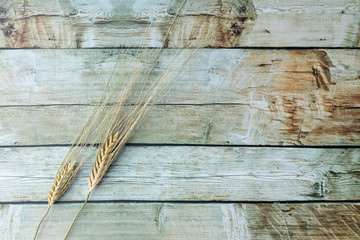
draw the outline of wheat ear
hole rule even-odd
[[[67,162],[60,167],[57,173],[55,178],[48,195],[48,207],[46,212],[43,217],[39,223],[35,233],[34,240],[36,239],[38,232],[43,221],[49,212],[52,205],[57,201],[60,196],[64,194],[64,193],[72,182],[73,182],[79,169],[80,168],[75,168],[75,163],[73,162]]]
[[[48,205],[50,206],[58,200],[65,192],[70,185],[74,180],[77,172],[78,171],[75,167],[75,163],[74,162],[65,163],[61,170],[56,175],[55,179],[51,188],[48,195]]]
[[[92,191],[102,179],[110,165],[115,159],[117,155],[116,153],[119,152],[119,145],[125,145],[125,143],[121,144],[120,137],[120,133],[118,130],[115,134],[111,134],[100,148],[99,148],[94,165],[91,172],[88,182],[89,188],[86,199],[74,218],[64,238],[66,239],[72,228],[77,218],[81,212],[84,208],[89,198]]]
[[[137,127],[144,121],[149,111],[146,107],[147,107],[155,96],[157,92],[164,84],[166,77],[160,78],[151,85],[150,89],[143,97],[139,97],[138,101],[137,101],[133,110],[124,114],[120,114],[123,101],[129,97],[129,91],[132,87],[132,83],[137,77],[141,70],[140,71],[136,69],[131,78],[129,88],[126,88],[125,94],[121,98],[115,109],[113,116],[114,117],[111,122],[114,123],[110,128],[106,135],[107,136],[100,148],[96,156],[94,165],[89,178],[89,188],[86,199],[74,218],[64,238],[66,240],[77,218],[86,205],[91,193],[102,179],[110,166],[114,162],[118,155],[134,132]],[[161,46],[156,53],[153,60],[155,62],[161,50],[164,48],[168,41],[168,39],[182,8],[183,8],[187,0],[183,0],[182,3],[169,27]],[[155,64],[145,73],[147,78],[155,65]],[[120,119],[116,118],[123,115]]]
[[[119,141],[119,131],[114,134],[109,136],[103,145],[99,150],[92,170],[88,181],[89,183],[89,191],[91,192],[97,185],[105,174],[107,170],[110,165],[109,163],[114,161],[111,160],[114,158],[114,154],[113,154],[117,144]]]

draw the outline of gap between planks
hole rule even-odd
[[[324,47],[320,47],[293,46],[289,47],[285,46],[283,47],[261,46],[239,46],[235,47],[205,47],[201,49],[216,50],[222,49],[227,50],[243,49],[246,50],[360,50],[360,47],[343,47],[339,46],[329,47],[330,46]],[[7,50],[14,51],[19,50],[23,51],[50,50],[54,51],[71,50],[137,50],[141,47],[101,47],[83,48],[41,48],[37,47],[19,48],[1,48],[0,46],[0,51],[9,51]],[[165,47],[164,50],[170,50],[189,49],[193,48],[183,48]],[[142,47],[140,48],[145,50],[154,49],[154,50],[159,49],[156,47]]]
[[[300,204],[353,204],[360,203],[360,199],[358,200],[310,200],[288,201],[205,201],[190,201],[192,200],[186,201],[166,200],[160,201],[162,200],[89,200],[86,202],[95,204],[112,203],[137,204],[135,203],[143,204],[150,203],[148,204],[157,203],[180,204],[241,204],[266,204],[271,205],[273,204],[278,205],[295,204],[293,205]],[[0,206],[1,204],[12,205],[46,205],[49,203],[46,201],[32,201],[16,202],[12,202],[0,201]],[[62,200],[56,202],[56,205],[76,204],[83,203],[83,200],[73,201],[60,201]]]
[[[220,47],[233,46],[284,46],[359,47],[359,36],[358,1],[330,1],[299,5],[296,0],[266,1],[251,0],[241,1],[207,1],[202,1],[192,1],[191,6],[185,6],[184,12],[176,23],[175,30],[169,41],[171,46],[183,46],[188,39],[200,39],[207,41],[207,45]],[[166,5],[164,1],[153,1],[135,0],[132,4],[121,1],[117,2],[105,3],[82,1],[55,7],[45,1],[27,2],[25,9],[23,3],[12,1],[2,7],[0,17],[2,18],[1,29],[0,46],[7,47],[85,48],[130,45],[134,46],[142,44],[146,38],[145,44],[149,46],[158,46],[174,14],[175,6],[180,1],[172,1],[171,5]],[[146,36],[142,36],[138,33],[144,31],[152,19],[157,19]],[[207,36],[203,32],[215,35],[214,40]],[[287,23],[280,26],[279,23]]]
[[[252,148],[290,148],[298,149],[296,148],[307,149],[355,149],[360,148],[360,145],[259,145],[243,144],[239,145],[229,144],[228,145],[224,144],[189,144],[155,143],[142,143],[127,143],[126,146],[130,147],[218,147],[247,148],[245,147]],[[37,148],[58,147],[69,147],[73,144],[41,144],[39,145],[0,145],[0,148]],[[98,143],[93,146],[99,146],[100,143]],[[89,143],[85,145],[90,146]]]

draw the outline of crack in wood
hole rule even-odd
[[[360,24],[359,22],[358,27],[355,39],[353,46],[354,47],[359,47],[360,45]]]
[[[312,66],[313,72],[318,89],[323,89],[321,90],[329,91],[330,85],[335,85],[335,83],[331,82],[331,73],[329,68],[334,66],[331,60],[326,52],[322,50],[314,50],[315,54],[317,55],[319,59],[319,63],[315,64]]]
[[[324,73],[324,71],[321,65],[317,64],[318,65],[313,65],[313,73],[315,77],[316,82],[318,89],[323,89],[321,90],[329,91],[329,89],[328,85],[331,83],[329,78]]]
[[[155,205],[155,216],[154,220],[157,227],[157,231],[160,233],[164,232],[163,231],[163,226],[165,222],[164,215],[164,207],[166,207],[165,204]]]

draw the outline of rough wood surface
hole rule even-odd
[[[185,66],[178,80],[162,105],[155,108],[154,112],[137,133],[131,142],[144,143],[248,144],[252,145],[263,144],[286,145],[300,144],[307,145],[358,145],[360,137],[360,109],[359,50],[257,50],[225,49],[223,50],[202,50]],[[31,50],[25,51],[9,50],[1,52],[1,65],[3,69],[1,78],[0,145],[26,145],[70,143],[90,112],[91,106],[100,94],[113,68],[118,50]],[[155,71],[154,77],[164,69],[166,60],[172,51],[168,50],[164,55]]]
[[[127,147],[91,196],[90,202],[76,223],[69,239],[292,239],[339,240],[360,239],[360,204],[360,168],[360,49],[360,21],[360,0],[188,0],[165,48],[179,48],[200,42],[208,49],[202,49],[185,65],[172,89],[132,139],[131,143],[151,143],[150,147],[139,144]],[[85,121],[114,69],[117,57],[122,50],[104,48],[159,47],[182,0],[54,1],[4,0],[0,5],[0,49],[0,53],[0,239],[30,239],[46,207],[46,197],[59,163],[68,148],[57,144],[70,144]],[[79,177],[51,211],[40,232],[39,239],[61,239],[87,192],[87,178],[93,161],[88,161],[80,173]],[[152,78],[163,73],[176,49],[166,49],[156,64]],[[300,204],[235,204],[240,201],[305,201]],[[130,61],[119,69],[120,76],[132,71]],[[282,147],[282,145],[314,145],[327,147]],[[317,49],[265,49],[270,48],[313,47]],[[344,201],[338,204],[305,202],[316,201]],[[210,49],[217,47],[245,47],[245,49]],[[133,50],[128,50],[128,58],[137,60]],[[184,146],[188,144],[204,144],[217,146]],[[321,48],[353,48],[351,49],[318,49]],[[101,48],[97,49],[71,49],[67,48]],[[245,145],[275,145],[266,147]],[[22,48],[50,48],[26,50]],[[219,146],[231,144],[244,146]],[[340,145],[359,146],[351,148]]]
[[[210,144],[235,145],[359,145],[360,133],[359,107],[347,108],[343,107],[337,108],[330,104],[329,109],[316,109],[315,112],[320,114],[313,116],[309,105],[307,111],[300,112],[297,116],[296,99],[288,99],[285,103],[281,98],[282,115],[268,110],[246,105],[207,105],[195,106],[183,105],[155,106],[151,114],[144,123],[136,132],[130,142],[135,143],[182,144]],[[84,106],[37,106],[35,107],[5,107],[1,109],[0,144],[4,146],[26,145],[67,144],[71,143],[91,113],[92,107]]]
[[[170,201],[174,200],[217,201],[221,200],[232,201],[246,201],[250,200],[261,201],[316,200],[355,200],[360,199],[360,194],[358,190],[360,186],[360,149],[282,148],[195,147],[174,146],[170,147],[137,147],[128,147],[110,169],[98,188],[91,195],[91,200],[159,200]],[[67,147],[27,147],[25,148],[0,148],[0,202],[45,201],[60,161],[67,151]],[[80,173],[78,178],[66,194],[60,200],[64,201],[81,200],[87,194],[89,173],[93,162],[92,157]]]
[[[327,239],[354,240],[360,239],[359,220],[360,204],[210,204],[185,204],[163,203],[89,203],[76,223],[68,239],[130,239],[197,239],[225,239],[229,240],[240,239],[248,240],[279,239],[304,239],[323,240]],[[11,205],[1,204],[0,226],[3,226],[0,231],[3,240],[15,239],[19,240],[28,239],[33,233],[42,212],[46,210],[46,205]],[[58,204],[52,209],[39,234],[39,239],[62,239],[65,231],[80,204]]]
[[[178,76],[177,81],[163,103],[176,104],[195,104],[230,103],[260,105],[273,110],[281,107],[281,102],[287,99],[305,99],[304,105],[313,105],[313,112],[317,108],[328,108],[321,102],[326,102],[329,106],[360,107],[360,50],[337,50],[331,49],[319,50],[219,49],[203,49],[196,53],[185,65]],[[115,68],[120,76],[132,72],[137,61],[132,55],[137,50],[127,50],[129,58],[126,65],[116,65],[117,56],[126,50],[96,49],[66,50],[0,50],[0,102],[1,106],[18,105],[68,104],[90,104],[96,102]],[[176,50],[164,50],[153,72],[151,78],[161,75],[169,65]],[[298,109],[302,106],[292,106]]]
[[[317,1],[275,0],[268,1],[264,0],[211,0],[189,1],[175,27],[175,32],[170,38],[170,47],[182,47],[191,39],[195,41],[200,39],[209,47],[246,46],[286,47],[293,46],[316,47],[359,47],[360,35],[359,0],[323,0]],[[5,2],[0,9],[0,47],[7,48],[76,48],[137,46],[144,45],[153,47],[159,45],[182,0],[165,1],[161,0],[154,0],[90,1],[86,0],[72,1],[47,1],[43,0],[35,1],[11,0]],[[147,27],[151,21],[153,22],[148,30]],[[142,34],[147,29],[147,34]]]

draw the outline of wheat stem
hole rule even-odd
[[[86,198],[82,206],[79,210],[75,217],[74,218],[64,238],[64,240],[67,238],[76,220],[81,212],[84,208],[90,196],[91,192],[92,191],[88,191],[87,197]]]
[[[84,208],[88,200],[91,193],[100,182],[111,165],[115,160],[135,130],[145,119],[149,111],[147,108],[155,98],[161,89],[161,88],[165,86],[168,77],[172,76],[170,69],[161,77],[157,78],[150,86],[149,90],[142,96],[140,95],[136,100],[136,97],[130,94],[134,92],[143,91],[145,87],[144,81],[149,78],[149,74],[151,73],[155,66],[160,53],[167,44],[171,33],[178,18],[181,10],[184,7],[186,0],[183,0],[182,3],[169,27],[161,46],[151,57],[152,64],[149,69],[145,70],[141,63],[145,53],[144,51],[140,53],[140,58],[125,88],[122,92],[120,99],[114,106],[111,111],[104,116],[100,121],[103,126],[103,122],[107,122],[108,129],[104,132],[103,136],[102,143],[95,158],[95,161],[89,177],[89,190],[85,201],[73,220],[63,240],[65,240],[69,234],[76,220],[81,212]],[[126,100],[135,100],[135,106],[129,110],[124,109],[123,106]],[[145,71],[145,75],[137,87],[132,86],[139,78],[139,74]],[[174,70],[178,71],[183,64],[181,64],[180,67]],[[110,101],[107,98],[106,102]],[[110,93],[109,97],[113,95]]]
[[[41,225],[44,220],[48,214],[50,210],[51,206],[52,205],[49,205],[47,210],[43,217],[42,218],[39,224],[38,225],[38,226],[35,233],[34,240],[35,240],[37,236]]]

